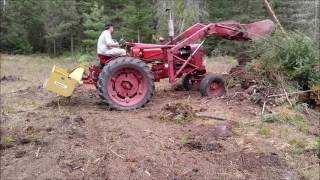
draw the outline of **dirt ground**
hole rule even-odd
[[[31,56],[15,56],[1,55],[1,179],[117,179],[121,180],[126,179],[319,179],[319,160],[313,147],[315,139],[319,135],[317,131],[303,132],[287,124],[268,124],[261,121],[261,107],[249,101],[235,98],[240,92],[228,91],[227,97],[210,99],[201,97],[198,91],[177,91],[166,81],[156,83],[156,92],[151,102],[141,109],[125,112],[110,110],[97,98],[97,92],[94,87],[86,86],[79,86],[70,100],[60,98],[42,88],[42,84],[49,73],[52,65],[56,63],[66,67],[71,67],[77,64],[63,61],[54,62]],[[210,70],[217,73],[228,73],[231,67],[236,65],[222,58],[208,64]],[[299,155],[293,154],[291,144],[292,138],[299,138],[306,142],[305,151]],[[319,129],[319,113],[309,110],[309,115],[305,119],[310,128]],[[189,114],[187,118],[180,118],[174,114],[174,108],[186,109]],[[271,133],[261,133],[262,128],[268,128]]]

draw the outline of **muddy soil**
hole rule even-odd
[[[78,87],[70,99],[61,98],[41,88],[42,83],[50,71],[50,67],[45,71],[36,64],[28,66],[28,75],[16,74],[8,69],[14,69],[18,63],[4,62],[1,70],[5,68],[1,84],[1,179],[153,179],[299,179],[303,177],[287,160],[287,150],[280,147],[281,143],[266,139],[257,135],[256,128],[260,126],[260,117],[261,107],[255,105],[249,101],[232,101],[228,98],[202,98],[198,91],[175,91],[166,80],[156,84],[156,92],[151,102],[141,109],[125,112],[111,110],[100,101],[95,88],[84,85]],[[316,163],[315,152],[311,153],[311,162]]]

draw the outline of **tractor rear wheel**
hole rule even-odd
[[[99,76],[97,84],[99,92],[99,96],[102,98],[103,102],[107,103],[112,109],[123,110],[128,110],[140,108],[149,102],[154,93],[155,86],[154,85],[154,78],[151,72],[149,67],[142,61],[138,59],[131,57],[119,57],[105,65]]]
[[[225,82],[223,78],[223,77],[215,75],[209,74],[208,74],[201,80],[200,85],[200,92],[202,96],[220,97],[221,96],[225,94]]]

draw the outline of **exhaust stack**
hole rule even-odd
[[[168,27],[168,33],[171,40],[173,39],[174,35],[174,23],[173,22],[171,9],[167,9],[165,10],[169,12]]]

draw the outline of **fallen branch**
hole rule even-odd
[[[196,114],[196,117],[202,118],[213,119],[222,121],[226,121],[228,119],[225,118],[213,116],[207,115],[200,115]]]
[[[285,89],[284,87],[283,90],[285,94],[286,98],[290,105],[291,107],[292,105],[292,104]]]
[[[187,99],[187,102],[191,101],[190,100],[190,94]]]
[[[144,172],[149,176],[151,176],[150,171],[149,173],[146,169]]]
[[[36,159],[38,157],[41,149],[41,148],[40,146],[37,150],[35,156],[36,154]]]
[[[268,101],[264,101],[262,110],[261,115],[263,115],[265,110],[266,102]]]
[[[118,154],[111,149],[109,149],[112,153],[122,159],[126,159],[124,157]]]
[[[288,96],[290,95],[301,94],[309,92],[313,92],[316,90],[307,90],[305,91],[298,91],[290,93],[285,93],[281,94],[273,95],[268,96],[268,98],[273,97],[277,97],[289,95]]]

